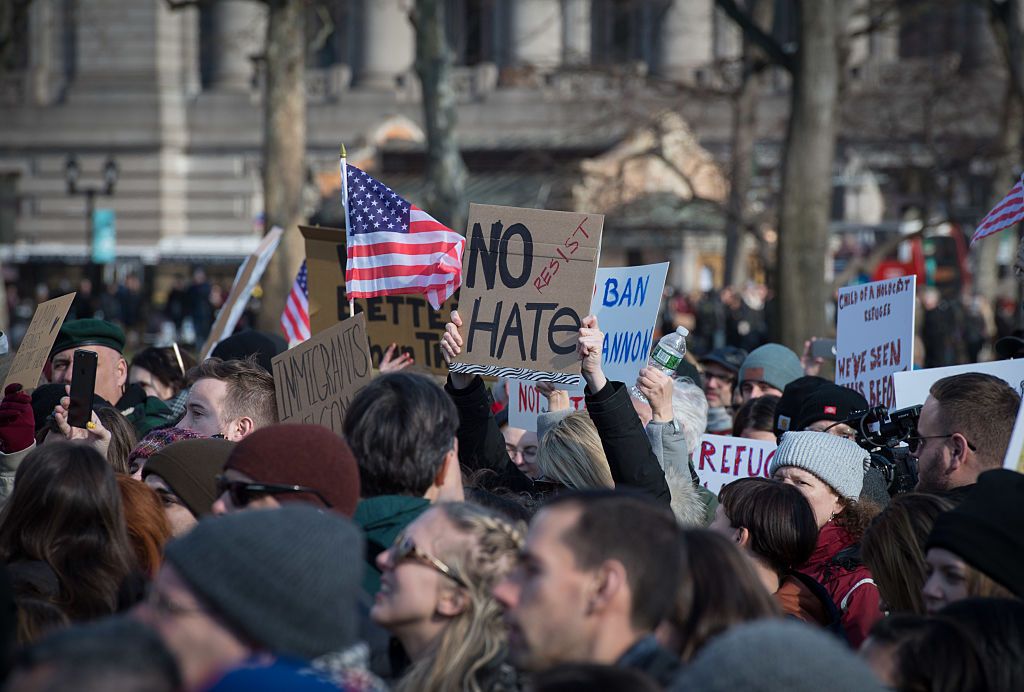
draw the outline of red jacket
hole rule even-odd
[[[857,559],[857,564],[851,569],[846,560],[835,560],[837,554],[858,542],[845,530],[830,522],[820,530],[816,549],[807,563],[799,570],[820,581],[829,593],[842,614],[842,623],[850,645],[856,650],[866,638],[873,624],[882,617],[879,607],[879,592],[868,569]]]

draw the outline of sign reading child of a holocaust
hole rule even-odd
[[[323,425],[342,435],[342,424],[348,407],[355,394],[371,380],[370,352],[367,339],[365,318],[361,314],[336,324],[274,358],[272,363],[279,419],[280,423],[309,423]]]
[[[882,405],[892,409],[896,400],[893,378],[894,373],[912,370],[913,364],[915,293],[916,276],[907,276],[839,289],[838,297],[836,362],[836,383],[857,390],[866,398],[871,406]]]
[[[597,318],[604,337],[602,348],[602,367],[608,379],[631,384],[635,381],[641,368],[646,365],[653,346],[653,333],[660,308],[669,262],[657,264],[629,267],[604,267],[597,269],[596,286],[590,309]],[[509,381],[509,424],[514,427],[535,431],[537,414],[547,411],[547,400],[532,383],[523,381]],[[574,389],[569,391],[571,403],[576,410],[582,406],[583,389]]]
[[[591,304],[603,227],[604,215],[471,204],[460,294],[461,335],[464,346],[460,361],[450,368],[456,372],[536,380],[546,380],[565,385],[580,383],[580,361],[576,354],[578,332]]]

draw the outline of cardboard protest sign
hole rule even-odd
[[[898,373],[894,375],[895,395],[895,408],[900,409],[919,404],[923,405],[928,396],[931,386],[938,380],[949,376],[971,372],[976,372],[989,374],[1004,380],[1020,394],[1024,391],[1024,359],[1015,359],[927,369]],[[979,411],[977,415],[984,415],[984,411]]]
[[[857,390],[866,398],[871,406],[882,405],[892,409],[896,399],[893,378],[894,373],[912,370],[913,364],[915,295],[916,276],[907,276],[839,289],[837,310],[836,383]]]
[[[4,380],[3,389],[14,383],[20,384],[28,394],[37,387],[41,374],[59,331],[76,294],[75,292],[38,304],[29,326]]]
[[[399,350],[412,356],[415,367],[437,374],[446,375],[447,369],[440,352],[440,340],[452,309],[458,306],[454,297],[445,302],[439,311],[434,311],[423,295],[398,295],[365,299],[356,299],[355,303],[356,313],[364,313],[366,317],[370,350],[374,366],[378,368],[384,351],[394,342]],[[311,333],[315,335],[349,317],[349,305],[345,290],[345,233],[342,229],[300,226],[300,231],[305,239],[306,250],[308,297]]]
[[[247,305],[248,300],[263,274],[279,244],[283,233],[281,228],[274,226],[262,239],[256,249],[239,268],[227,298],[220,310],[207,339],[200,352],[200,361],[205,360],[220,341],[232,334]]]
[[[596,286],[591,305],[591,314],[597,315],[600,326],[605,335],[602,350],[602,366],[608,379],[629,384],[634,383],[640,370],[646,363],[653,347],[653,334],[659,311],[669,263],[630,267],[598,268],[596,276]],[[510,382],[509,403],[509,422],[511,426],[531,430],[536,430],[536,415],[546,410],[547,401],[531,383],[520,380]],[[579,401],[582,407],[583,389],[570,389],[570,399]]]
[[[463,282],[460,299],[464,348],[459,362],[450,368],[455,372],[548,381],[569,385],[580,383],[580,366],[576,351],[577,333],[591,305],[604,219],[604,215],[470,204],[468,243],[463,260]]]
[[[706,434],[701,437],[700,447],[695,453],[693,462],[703,485],[716,494],[728,483],[740,478],[760,476],[768,478],[770,463],[776,451],[776,443],[767,441]]]
[[[361,314],[353,318],[336,324],[272,359],[272,363],[279,419],[281,423],[312,423],[329,427],[338,434],[342,434],[342,424],[349,404],[356,393],[371,380],[371,368],[365,318]]]

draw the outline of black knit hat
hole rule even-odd
[[[168,544],[165,557],[197,596],[211,605],[237,633],[273,653],[309,660],[356,644],[359,628],[356,608],[362,579],[364,543],[360,530],[351,521],[335,512],[323,512],[306,505],[295,504],[277,509],[243,511],[239,513],[205,518],[190,532]]]
[[[792,430],[798,430],[795,423],[803,403],[812,393],[822,386],[830,384],[828,380],[815,376],[804,376],[796,379],[784,387],[783,393],[776,407],[775,414],[774,432],[777,438],[785,432]]]
[[[865,411],[869,408],[867,400],[855,390],[839,385],[828,383],[817,388],[808,396],[804,400],[795,419],[795,425],[791,425],[791,430],[803,430],[809,425],[820,420],[838,421],[847,420],[855,411]]]
[[[971,566],[1011,591],[1019,598],[1024,598],[1024,481],[1024,475],[1007,469],[996,469],[981,474],[975,487],[971,489],[958,507],[938,516],[926,546],[946,549],[958,556]]]

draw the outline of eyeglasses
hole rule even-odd
[[[524,459],[524,460],[531,461],[537,457],[538,447],[533,445],[522,448],[509,444],[506,445],[506,450],[510,458],[514,460],[517,455],[521,453]]]
[[[305,493],[315,495],[326,508],[332,508],[331,504],[316,489],[298,485],[274,484],[240,481],[232,481],[222,476],[217,476],[216,481],[217,497],[228,493],[233,505],[241,509],[261,496],[296,493]]]
[[[713,378],[731,386],[736,380],[736,376],[718,373],[705,370],[703,374],[705,381],[710,382]]]
[[[408,536],[404,536],[400,534],[391,548],[391,560],[396,564],[407,559],[414,559],[425,565],[433,568],[437,571],[451,579],[464,588],[470,588],[457,571],[436,558],[418,550],[413,539]]]
[[[905,439],[911,452],[912,453],[916,453],[923,441],[930,439],[948,439],[959,433],[951,433],[953,434],[926,436],[910,436]],[[977,451],[976,447],[969,441],[964,438],[969,449],[973,452]]]

